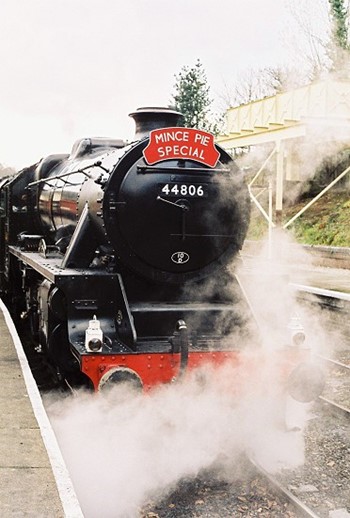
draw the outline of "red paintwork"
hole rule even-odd
[[[151,165],[167,160],[192,160],[211,167],[215,167],[219,159],[220,155],[215,146],[213,135],[207,132],[193,128],[175,127],[168,127],[152,130],[150,133],[149,143],[143,152],[146,162]]]
[[[98,390],[99,383],[101,378],[109,369],[117,367],[126,367],[136,372],[141,379],[146,391],[156,385],[164,383],[170,383],[174,377],[178,376],[180,364],[180,353],[174,354],[148,353],[146,354],[128,354],[107,356],[95,355],[82,356],[81,370],[92,380],[95,390]],[[189,352],[187,369],[190,371],[200,366],[207,364],[211,364],[217,366],[229,361],[233,364],[238,364],[239,352],[220,352]]]
[[[295,365],[306,359],[308,352],[289,347],[274,354],[274,362],[271,358],[271,350],[268,354],[260,349],[249,353],[241,351],[189,352],[187,370],[190,374],[194,369],[208,365],[217,368],[227,366],[232,372],[230,379],[230,387],[235,391],[239,390],[246,384],[252,384],[259,376],[259,372],[265,371],[263,365],[267,363],[272,366],[269,370],[274,378],[283,383]],[[142,381],[145,392],[159,384],[169,383],[179,375],[180,359],[180,354],[162,353],[145,353],[140,354],[91,355],[84,355],[81,359],[81,369],[91,380],[97,392],[101,378],[111,369],[118,367],[128,368],[136,373]]]

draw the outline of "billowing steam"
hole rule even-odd
[[[221,468],[226,478],[236,476],[239,470],[238,459],[240,453],[247,451],[270,469],[302,462],[303,457],[302,440],[299,433],[286,434],[281,423],[276,421],[276,409],[273,401],[268,394],[261,393],[247,396],[236,404],[232,393],[217,386],[204,386],[201,380],[191,379],[181,384],[162,388],[147,396],[131,394],[126,387],[115,388],[107,395],[95,396],[83,393],[64,401],[48,404],[49,415],[57,436],[85,516],[93,518],[102,514],[105,518],[132,517],[137,516],[139,507],[149,498],[157,498],[173,487],[183,477],[196,476],[201,469],[215,465],[216,469]],[[220,372],[226,385],[235,384],[234,371]],[[256,381],[245,379],[246,384],[251,383],[256,389]]]
[[[173,488],[184,477],[195,476],[204,468],[215,467],[215,472],[228,479],[238,477],[240,455],[244,452],[252,456],[268,470],[275,471],[283,467],[292,467],[303,463],[303,431],[286,433],[286,426],[303,428],[306,421],[308,406],[293,402],[282,393],[278,375],[278,352],[289,340],[286,325],[292,313],[304,316],[288,286],[286,269],[278,273],[271,260],[265,269],[263,260],[255,275],[244,270],[240,275],[241,283],[251,299],[252,307],[263,333],[262,348],[257,350],[254,343],[242,344],[240,365],[228,365],[215,372],[205,369],[190,376],[182,382],[161,387],[146,395],[131,393],[128,387],[119,386],[104,394],[95,395],[79,392],[74,396],[54,401],[54,396],[47,397],[46,406],[74,484],[86,518],[102,515],[106,518],[137,517],[141,507],[148,499],[157,499]],[[308,345],[318,348],[320,335],[313,330]]]

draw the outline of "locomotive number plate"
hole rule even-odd
[[[171,197],[187,197],[192,198],[207,197],[208,193],[207,184],[196,184],[174,183],[169,183],[165,184],[159,184],[159,192],[162,196]]]

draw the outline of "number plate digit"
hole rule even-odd
[[[207,184],[198,184],[176,183],[169,183],[165,184],[159,184],[159,192],[164,196],[169,197],[194,198],[203,197],[207,197]]]

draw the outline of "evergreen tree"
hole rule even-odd
[[[333,64],[332,68],[342,75],[348,76],[349,74],[348,70],[349,52],[350,48],[348,38],[348,7],[345,7],[344,0],[329,0],[330,10],[330,16],[332,24],[332,30],[331,49],[330,54]]]
[[[333,20],[333,29],[334,39],[337,46],[345,50],[349,50],[348,35],[348,23],[347,19],[348,15],[347,9],[344,5],[344,0],[329,0],[331,12],[331,16]]]
[[[174,108],[179,111],[184,115],[184,125],[187,127],[195,127],[204,130],[213,130],[212,124],[208,121],[209,109],[212,102],[209,96],[209,88],[205,72],[199,58],[195,65],[191,68],[184,66],[181,70],[179,74],[175,76],[177,82],[174,86],[175,90],[173,97]]]

